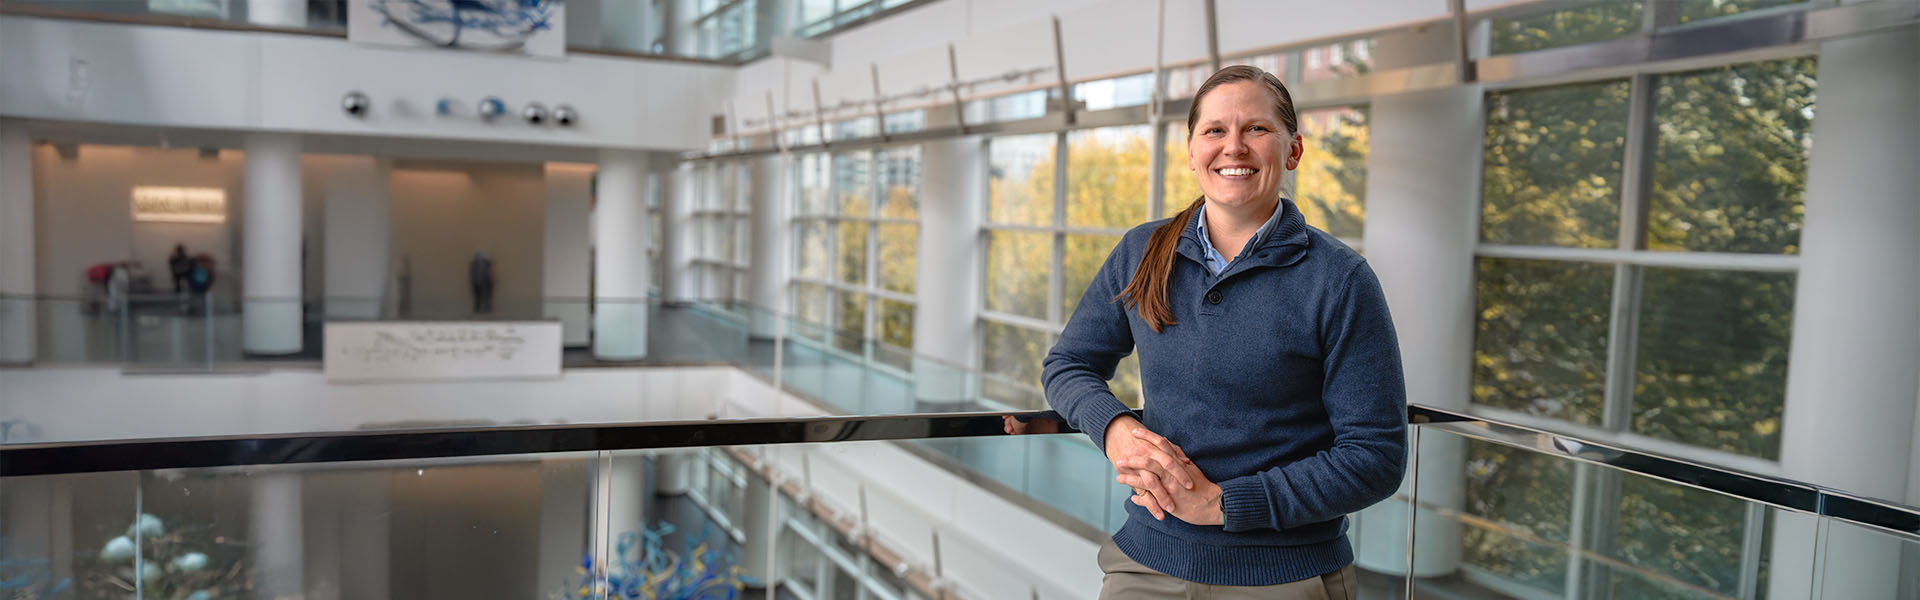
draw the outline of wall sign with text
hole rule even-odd
[[[211,188],[138,186],[133,188],[131,209],[134,221],[196,223],[223,223],[226,218],[226,198],[224,189]]]
[[[334,322],[325,324],[323,366],[326,379],[331,382],[377,382],[487,379],[555,378],[561,374],[562,330],[558,321],[450,321],[446,322]]]

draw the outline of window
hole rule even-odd
[[[844,353],[904,370],[911,370],[915,280],[917,261],[920,155],[917,146],[874,150],[800,155],[796,160],[797,197],[793,223],[795,229],[794,316],[804,323],[802,335]]]
[[[1617,1],[1609,0],[1541,13],[1492,20],[1491,52],[1496,55],[1532,51],[1611,40],[1639,32],[1642,27],[1642,13],[1646,6],[1644,0]]]
[[[989,140],[989,192],[985,233],[987,256],[982,334],[983,389],[987,397],[1018,407],[1037,407],[1045,405],[1039,386],[1040,365],[1048,349],[1077,306],[1096,272],[1127,229],[1149,220],[1152,198],[1147,175],[1153,147],[1153,128],[1142,125],[1081,130],[1067,133],[1001,137]],[[1124,359],[1112,384],[1116,395],[1133,406],[1140,406],[1138,358]]]
[[[693,21],[698,51],[697,56],[708,58],[725,58],[743,54],[759,46],[757,7],[760,0],[725,0],[718,2],[703,2],[698,8],[700,13]]]
[[[1626,79],[1494,92],[1487,97],[1473,392],[1476,404],[1626,435],[1680,451],[1774,459],[1779,456],[1802,206],[1815,96],[1816,60],[1799,57],[1684,72],[1639,74]],[[1554,591],[1583,587],[1594,597],[1696,597],[1687,590],[1729,595],[1764,583],[1756,532],[1771,526],[1764,513],[1711,494],[1598,473],[1578,503],[1563,493],[1570,475],[1521,465],[1513,451],[1470,449],[1469,478],[1501,476],[1508,491],[1469,492],[1469,513],[1514,523],[1597,522],[1582,548],[1634,565],[1636,569],[1589,568],[1575,582],[1565,553],[1483,532],[1469,533],[1468,562],[1518,583]]]
[[[750,261],[750,199],[751,186],[747,164],[735,162],[713,162],[696,167],[696,203],[692,212],[692,232],[695,238],[695,250],[692,271],[705,297],[734,310],[745,310]]]

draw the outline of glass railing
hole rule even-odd
[[[136,369],[104,374],[88,366],[133,364],[110,352],[78,369],[23,369],[9,373],[10,393],[0,399],[0,470],[8,496],[32,478],[108,478],[107,472],[146,471],[134,480],[154,489],[180,474],[290,470],[355,471],[378,458],[373,479],[396,479],[416,463],[439,469],[508,463],[549,466],[576,460],[575,470],[597,474],[599,453],[657,461],[666,447],[699,446],[714,474],[687,487],[687,501],[709,513],[740,504],[756,473],[781,485],[783,506],[816,519],[782,523],[796,542],[839,547],[807,559],[809,591],[861,589],[877,597],[910,597],[909,584],[937,591],[958,582],[887,575],[898,565],[860,551],[859,498],[877,515],[883,502],[918,492],[852,477],[867,471],[964,483],[969,498],[1030,516],[1069,539],[1097,540],[1123,523],[1126,490],[1114,483],[1104,456],[1083,435],[996,436],[998,414],[1044,407],[982,391],[981,373],[888,344],[738,303],[618,303],[544,299],[493,306],[496,318],[586,323],[603,332],[645,331],[645,358],[603,361],[591,347],[568,349],[559,380],[329,384],[297,361],[214,379],[154,376]],[[1449,411],[1414,406],[1418,452],[1409,458],[1412,477],[1398,498],[1355,515],[1352,530],[1366,597],[1482,596],[1607,598],[1912,597],[1920,511],[1808,485],[1681,461]],[[138,357],[214,334],[214,348],[239,348],[244,339],[153,317],[130,346]],[[895,524],[916,532],[898,543],[926,550],[934,537],[990,555],[994,546],[935,526]],[[968,413],[969,435],[930,434],[928,413]],[[414,454],[343,454],[328,449],[375,443],[411,448]],[[959,522],[958,496],[950,496],[942,515],[908,514]],[[33,568],[37,559],[9,553],[0,569]],[[970,597],[1002,597],[1011,590],[975,583]],[[714,519],[716,531],[741,528],[746,514]],[[834,442],[797,453],[775,441]],[[899,463],[883,468],[847,459],[885,455]],[[139,322],[141,311],[123,317],[104,307],[106,323]],[[660,432],[676,428],[697,442],[667,443]],[[365,318],[318,319],[318,325],[383,319],[378,311]],[[815,488],[845,484],[830,504]],[[836,580],[852,564],[870,577]],[[643,327],[619,320],[644,312]],[[118,447],[87,440],[135,439]],[[180,440],[170,438],[236,435],[243,438]],[[233,308],[213,303],[214,320]],[[1048,582],[1030,581],[1047,598]]]
[[[179,439],[6,447],[0,453],[0,588],[8,597],[91,598],[344,597],[735,598],[778,581],[784,597],[967,598],[1064,597],[1087,581],[1019,560],[1013,544],[1083,550],[1090,561],[1093,542],[1007,504],[955,473],[937,468],[893,441],[1003,436],[1000,415],[914,415],[550,427],[444,429],[364,434]]]
[[[914,447],[955,442],[1014,445],[1078,435],[1004,436],[1001,412],[473,428],[4,446],[0,455],[0,588],[15,597],[232,597],[248,591],[311,597],[729,598],[777,586],[778,597],[973,598],[1091,598],[1100,583],[1092,554],[1104,531],[1080,532],[984,485],[976,472],[949,468]],[[1867,500],[1809,485],[1698,465],[1416,405],[1411,411],[1417,448],[1403,495],[1356,515],[1350,532],[1358,559],[1361,598],[1912,598],[1915,552],[1920,546],[1920,509]],[[1100,487],[1062,477],[1077,470],[1107,477],[1105,466],[1042,461],[1027,466],[1065,488]]]
[[[1413,435],[1420,450],[1409,457],[1410,478],[1399,497],[1358,514],[1356,529],[1405,537],[1398,543],[1374,544],[1361,558],[1361,565],[1415,573],[1410,589],[1457,594],[1465,590],[1489,590],[1514,598],[1913,598],[1919,579],[1920,509],[1867,499],[1812,485],[1694,463],[1448,411],[1415,407]]]

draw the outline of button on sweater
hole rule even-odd
[[[1381,286],[1363,258],[1336,239],[1307,225],[1292,201],[1281,199],[1279,222],[1216,276],[1206,269],[1197,227],[1191,221],[1178,242],[1167,289],[1174,322],[1157,334],[1115,297],[1132,278],[1153,230],[1168,221],[1152,222],[1129,230],[1096,275],[1044,363],[1043,384],[1050,406],[1103,449],[1107,424],[1130,410],[1115,398],[1107,384],[1122,358],[1139,352],[1147,427],[1180,446],[1208,480],[1220,485],[1224,525],[1193,525],[1169,515],[1163,522],[1127,501],[1128,521],[1112,539],[1131,559],[1163,573],[1194,582],[1221,585],[1272,585],[1314,577],[1351,564],[1354,555],[1345,534],[1345,516],[1387,498],[1401,483],[1405,456],[1405,387],[1397,342]]]

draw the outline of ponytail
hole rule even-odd
[[[1167,284],[1175,259],[1179,239],[1204,201],[1204,197],[1196,200],[1167,223],[1155,229],[1151,235],[1139,264],[1130,282],[1112,301],[1123,301],[1127,309],[1136,311],[1144,322],[1157,334],[1166,326],[1175,324],[1167,297]]]

